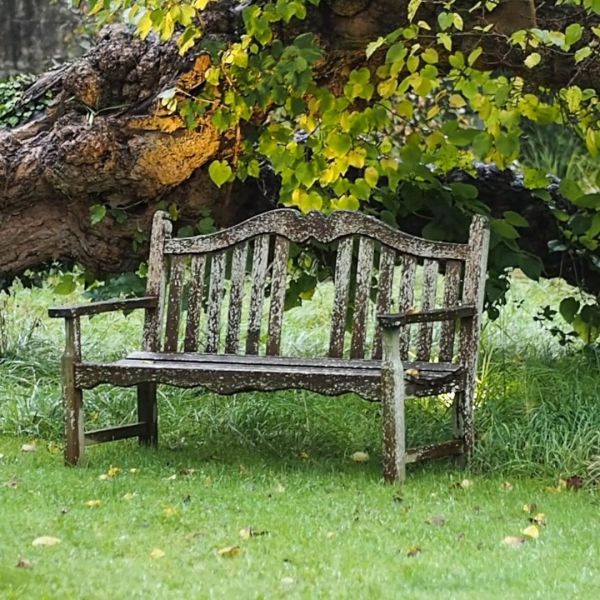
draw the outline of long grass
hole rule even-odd
[[[577,347],[566,350],[532,318],[541,304],[557,304],[565,290],[557,282],[530,283],[517,276],[514,280],[510,298],[499,319],[484,324],[476,414],[477,446],[472,468],[479,471],[527,475],[582,473],[595,455],[600,454],[600,411],[599,362],[594,353]],[[355,397],[328,398],[302,391],[266,394],[250,393],[225,397],[194,390],[185,391],[163,387],[160,392],[160,428],[162,445],[174,450],[193,448],[206,457],[228,454],[232,452],[262,454],[286,461],[303,455],[322,460],[343,461],[356,450],[366,450],[375,457],[381,456],[380,407]],[[17,283],[10,296],[0,296],[0,433],[41,438],[60,443],[63,432],[59,366],[63,340],[62,323],[45,317],[48,305],[66,302],[64,297],[54,296],[51,281],[43,289],[24,289]],[[85,357],[112,360],[138,348],[141,328],[141,314],[100,316],[83,323]],[[449,404],[429,399],[408,402],[407,413],[408,444],[415,445],[449,438],[450,430]],[[102,427],[135,420],[133,391],[102,386],[86,393],[86,420],[92,426]],[[286,341],[289,351],[310,351],[326,343],[327,323],[318,297],[285,315],[291,336]],[[68,301],[80,299],[77,293]]]

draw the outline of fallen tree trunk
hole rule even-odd
[[[96,45],[83,59],[41,77],[28,94],[30,100],[52,90],[55,99],[47,111],[15,130],[0,131],[0,271],[6,279],[54,260],[77,261],[98,274],[131,271],[147,253],[144,239],[153,213],[160,203],[177,205],[181,224],[194,223],[207,209],[222,227],[275,206],[277,184],[236,183],[218,190],[210,181],[205,167],[211,160],[230,156],[232,140],[218,134],[207,119],[191,132],[179,118],[161,110],[157,97],[161,90],[175,86],[191,92],[201,86],[210,61],[206,55],[179,56],[173,44],[162,45],[137,39],[124,26],[112,26],[103,32]],[[320,67],[322,82],[334,87],[349,66],[364,60],[365,43],[406,22],[407,0],[330,0],[299,25],[322,33],[327,58]],[[561,237],[547,205],[523,189],[516,195],[508,173],[491,172],[475,181],[493,214],[501,216],[504,210],[531,211],[546,227],[525,229],[520,244],[542,258],[547,277],[559,276],[595,294],[600,293],[600,278],[593,266],[548,253],[547,242]],[[542,17],[531,4],[521,2],[518,14],[508,9],[515,4],[510,0],[494,16],[500,27],[495,48],[484,55],[491,65],[506,47],[506,32],[538,23]],[[239,16],[227,1],[207,17],[206,30],[210,35],[231,36]],[[99,204],[110,207],[105,219],[97,225],[90,223],[90,207]],[[560,85],[562,58],[554,72],[539,71],[554,85]],[[439,11],[437,3],[423,2],[422,11]],[[551,17],[559,20],[574,7],[563,7]],[[596,76],[592,67],[580,77]]]

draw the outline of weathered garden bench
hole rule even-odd
[[[405,479],[405,465],[420,459],[470,453],[473,447],[473,400],[476,378],[477,355],[488,242],[487,221],[482,217],[473,218],[468,244],[432,242],[402,233],[367,215],[342,211],[326,216],[316,212],[304,215],[290,208],[259,215],[231,228],[207,235],[177,239],[171,237],[171,224],[164,212],[155,214],[151,240],[146,297],[49,309],[49,316],[66,318],[66,348],[63,359],[64,396],[66,415],[66,462],[76,464],[83,456],[85,444],[137,437],[142,444],[157,445],[157,384],[202,388],[225,394],[253,390],[267,391],[300,388],[332,396],[352,392],[366,399],[383,402],[384,476],[387,481]],[[290,245],[303,246],[324,243],[336,254],[328,356],[306,358],[282,356],[281,347],[285,297],[290,278]],[[81,356],[80,317],[109,311],[145,308],[142,350],[114,363],[85,362]],[[404,396],[428,396],[453,393],[454,440],[416,450],[405,449]],[[137,387],[138,423],[84,433],[82,391],[103,383]]]

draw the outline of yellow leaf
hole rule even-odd
[[[522,508],[523,512],[530,513],[534,513],[537,509],[537,505],[534,503],[526,503],[528,504],[524,504]]]
[[[539,529],[537,525],[533,524],[529,526],[522,530],[522,534],[530,538],[535,540],[538,539],[539,535]]]
[[[541,527],[546,525],[546,521],[545,514],[543,513],[537,513],[537,514],[530,518],[530,520],[533,524],[538,526]]]
[[[506,481],[501,484],[501,489],[507,491],[511,491],[513,490],[513,486],[510,482]]]
[[[412,557],[414,557],[421,553],[421,549],[420,547],[415,545],[408,548],[406,552],[407,556]]]
[[[107,476],[110,478],[113,478],[120,474],[121,470],[120,468],[111,465],[107,472]]]
[[[171,518],[177,515],[178,512],[176,508],[169,506],[163,509],[163,515],[167,518]]]
[[[94,499],[92,500],[88,500],[85,504],[87,507],[92,508],[98,508],[102,505],[102,501],[98,499]]]
[[[354,462],[359,463],[364,463],[368,462],[369,458],[369,454],[366,452],[356,451],[358,452],[353,453],[351,457]]]
[[[53,546],[61,543],[61,539],[51,536],[42,536],[33,540],[32,543],[33,546]]]
[[[165,556],[165,552],[162,549],[156,548],[152,550],[150,554],[150,558],[153,560],[157,560],[162,558]]]
[[[419,376],[419,371],[416,369],[412,368],[406,370],[405,373],[406,376],[415,378]]]
[[[219,549],[218,552],[219,556],[223,557],[230,558],[238,556],[241,552],[241,548],[238,546],[229,546]]]

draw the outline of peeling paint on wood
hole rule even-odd
[[[483,218],[474,218],[468,244],[449,244],[426,241],[401,233],[363,214],[340,212],[327,217],[320,214],[303,215],[290,209],[274,211],[215,234],[175,240],[170,239],[171,225],[164,213],[157,213],[152,234],[147,293],[144,299],[93,304],[52,310],[50,315],[67,317],[67,342],[63,362],[67,432],[66,460],[74,464],[81,459],[86,439],[90,443],[138,436],[142,444],[157,445],[156,385],[160,384],[202,388],[225,394],[256,390],[304,389],[332,396],[353,392],[368,400],[383,402],[384,472],[385,481],[404,481],[406,464],[421,459],[471,452],[473,444],[473,399],[488,240],[487,223]],[[288,286],[288,257],[290,243],[338,243],[333,311],[331,316],[329,357],[280,357],[285,294]],[[142,350],[114,363],[94,363],[81,360],[78,316],[128,308],[146,308]],[[408,396],[429,396],[454,392],[453,420],[456,440],[415,450],[405,449],[404,399]],[[83,434],[82,391],[104,383],[121,386],[138,386],[138,423]],[[248,264],[250,269],[248,330],[244,352],[240,352],[240,332]],[[183,296],[189,257],[191,261],[184,353],[178,351],[178,330],[185,311]],[[377,286],[377,320],[372,348],[368,346],[370,299],[374,294],[373,286]],[[421,324],[415,362],[408,361],[410,324]],[[198,352],[198,329],[204,304],[207,311],[207,341],[204,354]],[[391,312],[395,265],[402,264],[398,313]],[[266,355],[258,354],[265,300],[269,297]],[[423,271],[421,308],[414,310],[417,270]],[[442,323],[439,353],[432,348],[432,324]],[[436,290],[440,277],[444,279],[443,307],[436,309]],[[352,331],[350,358],[344,358],[344,341],[347,324]],[[162,335],[162,309],[167,306],[164,352],[158,352]],[[356,273],[352,316],[348,314],[352,274]],[[221,325],[222,306],[227,293],[229,297],[226,327]],[[222,330],[226,332],[225,354],[219,354]],[[460,337],[455,361],[454,340],[457,324]],[[204,284],[210,269],[208,294]],[[169,279],[169,295],[164,294]],[[369,350],[373,359],[364,358]]]

